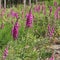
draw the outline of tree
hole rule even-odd
[[[26,6],[26,0],[24,0],[24,10]]]
[[[29,0],[29,4],[31,7],[31,0]]]
[[[4,0],[4,8],[6,8],[6,0]]]
[[[0,1],[0,10],[1,8],[1,0]]]
[[[37,4],[37,0],[36,0],[36,4]]]

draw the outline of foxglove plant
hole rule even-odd
[[[15,17],[17,20],[18,16],[18,13],[12,10],[11,9],[11,13],[10,11],[12,17]]]
[[[38,14],[40,11],[40,5],[38,5],[37,10]]]
[[[56,9],[55,13],[54,11],[54,16],[55,20],[58,19],[58,9]]]
[[[56,8],[59,10],[57,11],[60,11],[60,7]]]
[[[46,14],[46,10],[45,3],[43,1],[42,7],[42,11],[45,16]]]
[[[50,10],[49,17],[51,15],[52,11],[52,6],[50,6],[49,9]]]
[[[33,19],[32,11],[31,8],[28,15],[27,13],[26,19],[27,17],[26,23],[26,27],[32,27]]]
[[[55,8],[56,6],[57,8],[57,4],[58,5],[56,1],[54,3]]]
[[[48,32],[50,37],[52,37],[54,33],[55,29],[54,31],[54,27],[51,27],[49,23],[48,25]]]
[[[8,55],[8,47],[6,47],[3,53],[3,58],[2,56],[3,60],[6,60],[6,58]]]
[[[40,5],[36,5],[34,8],[34,11],[39,13],[40,11]]]
[[[5,9],[3,9],[1,13],[1,16],[4,16],[5,12]]]
[[[12,29],[12,35],[14,40],[16,40],[18,37],[18,33],[19,29],[18,18],[13,28]]]
[[[58,12],[58,19],[60,19],[59,10],[60,12],[60,6],[57,8]]]
[[[37,12],[37,4],[34,8],[34,12]]]
[[[58,11],[59,12],[60,11],[60,7],[57,7],[56,12],[55,10],[54,16],[55,20],[60,18]]]
[[[55,60],[53,55],[52,55],[49,60]]]

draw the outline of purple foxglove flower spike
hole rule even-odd
[[[8,55],[8,47],[6,47],[3,54],[3,60],[5,60]]]
[[[48,60],[54,60],[54,56],[50,57],[50,59]]]
[[[60,17],[58,12],[60,11],[60,7],[57,7],[57,8],[55,12],[55,19],[59,19]]]
[[[55,21],[57,18],[58,20],[58,10],[57,8],[54,14]]]
[[[48,30],[50,33],[50,24],[48,24]]]
[[[52,11],[52,7],[50,5],[49,10],[50,10],[49,17],[51,15]]]
[[[26,17],[27,17],[26,23],[26,27],[32,27],[33,19],[33,17],[31,9],[30,8],[29,15],[28,13]]]
[[[16,18],[17,20],[18,18],[18,13],[12,10],[11,9],[10,15],[11,13],[11,16]]]
[[[1,13],[1,16],[4,16],[5,12],[5,9],[3,9]]]
[[[54,33],[54,27],[52,27],[52,33]]]
[[[55,8],[56,6],[57,8],[57,4],[58,5],[56,1],[54,3]]]
[[[48,24],[48,32],[50,37],[52,37],[54,33],[55,29],[54,31],[54,27],[50,27],[50,24]]]
[[[45,16],[46,14],[46,10],[45,3],[43,1],[42,7],[42,11]]]
[[[38,14],[40,11],[40,5],[38,5],[37,10]]]
[[[13,28],[12,29],[12,35],[14,40],[16,40],[18,37],[19,25],[17,20]]]

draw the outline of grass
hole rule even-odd
[[[47,33],[48,33],[47,27],[48,23],[51,23],[51,26],[53,24],[52,21],[56,21],[54,19],[54,13],[55,9],[53,9],[52,15],[50,17],[48,16],[49,10],[47,7],[47,11],[46,9],[47,13],[47,14],[45,17],[42,13],[42,11],[39,13],[36,12],[36,14],[33,9],[32,9],[34,17],[33,27],[28,29],[25,28],[26,19],[24,16],[24,19],[22,19],[21,15],[22,17],[21,12],[22,6],[17,7],[19,8],[12,7],[12,10],[13,8],[15,12],[16,10],[19,14],[20,19],[19,20],[20,27],[19,28],[19,33],[18,40],[15,41],[13,40],[11,32],[13,25],[11,22],[13,19],[14,21],[15,24],[16,18],[12,19],[14,18],[10,17],[7,17],[8,12],[9,14],[10,8],[7,8],[4,16],[0,18],[0,24],[1,24],[3,20],[4,24],[4,28],[2,29],[0,29],[0,60],[1,60],[2,56],[3,56],[3,52],[6,46],[8,46],[8,50],[9,52],[7,57],[6,60],[34,60],[43,59],[43,60],[50,57],[52,54],[52,50],[48,49],[47,50],[47,46],[49,46],[50,44],[49,40],[50,41],[48,36],[44,35]],[[59,36],[60,36],[59,31],[60,23],[58,19],[56,22],[55,34],[54,37]],[[28,10],[29,12],[29,7],[26,8],[28,8],[24,13],[24,15],[25,17]],[[52,7],[54,8],[54,6]]]

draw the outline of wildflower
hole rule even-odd
[[[5,12],[5,10],[4,8],[1,12],[1,16],[4,16]]]
[[[43,1],[42,8],[43,14],[46,15],[46,10],[45,3]]]
[[[18,18],[18,13],[14,12],[16,13],[12,13],[14,14],[14,17]]]
[[[48,24],[48,30],[50,33],[50,24]]]
[[[32,11],[31,8],[28,15],[27,13],[26,19],[27,17],[26,26],[27,27],[32,27],[33,19]]]
[[[19,28],[18,20],[17,20],[13,28],[12,29],[12,35],[14,40],[16,40],[18,38],[18,34]]]
[[[40,11],[40,5],[38,5],[37,10],[38,14]]]
[[[60,11],[60,7],[58,7],[57,10]]]
[[[54,55],[52,55],[49,60],[55,60],[54,57]]]
[[[48,32],[50,37],[52,37],[54,33],[54,27],[51,27],[49,23],[48,25]]]
[[[3,60],[5,60],[8,55],[8,47],[6,47],[3,53]]]
[[[40,12],[40,5],[36,5],[34,8],[35,13],[36,12]]]
[[[52,31],[50,32],[54,33],[54,27],[52,27]]]
[[[37,4],[34,8],[34,11],[37,12]]]
[[[58,5],[56,1],[54,3],[55,8],[56,6],[57,8],[57,4]]]
[[[57,18],[58,20],[58,10],[57,8],[54,14],[55,21]]]
[[[54,57],[52,57],[48,60],[54,60]]]
[[[60,18],[59,14],[60,8],[60,7],[56,7],[58,8],[55,10],[54,16],[55,20]]]
[[[11,13],[10,11],[12,17],[18,18],[18,13],[12,10],[11,9]]]
[[[50,10],[49,17],[51,15],[52,11],[52,7],[50,5],[49,10]]]
[[[57,8],[58,12],[60,11],[60,7]],[[59,12],[58,14],[58,20],[60,17]]]
[[[45,8],[45,3],[43,1],[42,6],[42,12]]]

